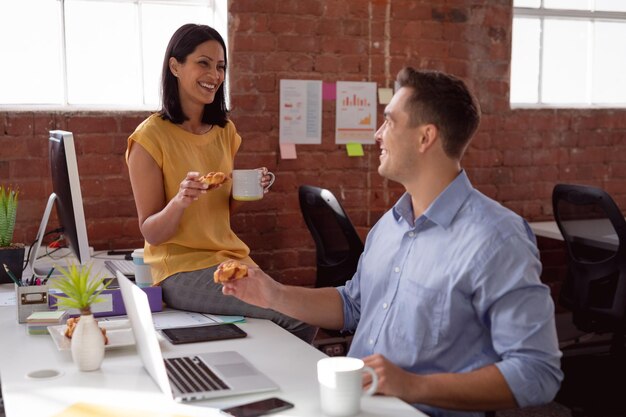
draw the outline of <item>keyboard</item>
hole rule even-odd
[[[182,393],[195,393],[205,391],[224,390],[229,388],[224,381],[217,376],[214,372],[210,370],[204,362],[196,356],[192,357],[165,358],[164,361],[169,379]]]
[[[129,260],[105,260],[104,262],[106,267],[114,276],[118,270],[124,275],[128,277],[134,277],[135,273],[133,261]]]

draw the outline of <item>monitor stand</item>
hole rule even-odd
[[[49,197],[37,234],[36,239],[31,248],[28,261],[28,265],[34,276],[39,278],[43,278],[47,277],[53,265],[49,265],[38,267],[35,266],[41,246],[46,230],[50,215],[57,197],[54,191]],[[59,271],[55,269],[51,276],[59,276],[63,275]]]

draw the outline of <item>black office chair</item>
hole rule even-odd
[[[571,408],[574,416],[606,416],[624,412],[621,389],[624,383],[614,384],[615,378],[622,379],[626,365],[624,350],[624,335],[626,327],[626,222],[623,214],[610,196],[601,189],[589,186],[565,184],[557,184],[554,189],[552,197],[554,216],[566,244],[568,273],[559,296],[558,303],[571,311],[573,324],[579,330],[593,336],[561,349],[564,355],[561,363],[566,376],[556,400]]]
[[[553,191],[553,202],[554,216],[567,246],[568,274],[560,294],[559,303],[572,311],[574,324],[581,330],[588,332],[604,333],[609,332],[614,333],[612,349],[621,349],[623,345],[626,309],[626,221],[623,214],[609,195],[599,188],[587,186],[566,184],[557,184]],[[586,223],[592,228],[587,232],[580,227]]]
[[[340,203],[329,190],[309,185],[301,185],[299,189],[299,199],[302,215],[316,245],[316,261],[317,267],[315,287],[341,286],[353,276],[356,270],[360,256],[364,249],[362,241]]]
[[[353,276],[356,271],[360,256],[364,249],[362,241],[340,203],[329,190],[313,186],[303,185],[299,187],[299,199],[302,215],[315,243],[316,249],[316,276],[315,287],[332,287],[341,286]],[[335,330],[325,329],[322,328],[314,345],[330,356],[346,356],[353,336],[350,332],[343,333]]]

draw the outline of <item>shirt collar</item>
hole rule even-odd
[[[441,226],[445,229],[449,226],[465,201],[473,189],[473,188],[466,173],[463,169],[459,174],[429,206],[422,216]],[[414,225],[411,197],[409,193],[404,193],[403,195],[393,207],[392,212],[396,220],[405,219],[409,224]]]

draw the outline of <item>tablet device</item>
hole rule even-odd
[[[162,334],[173,344],[179,344],[229,339],[246,337],[248,334],[235,325],[230,323],[225,324],[210,325],[190,327],[170,328],[161,330]]]

